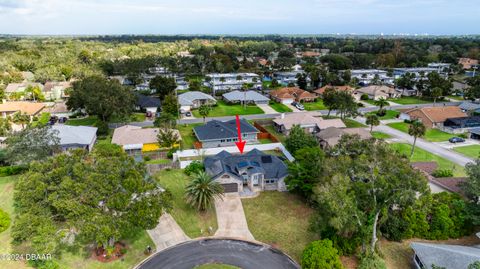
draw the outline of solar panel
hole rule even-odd
[[[272,163],[272,157],[270,156],[261,156],[261,159],[262,163]]]
[[[247,161],[238,163],[237,167],[238,166],[240,168],[241,168],[245,167],[249,165],[249,162],[245,162]]]

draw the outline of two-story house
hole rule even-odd
[[[256,89],[260,89],[262,85],[262,81],[258,75],[254,73],[213,73],[206,76],[207,78],[205,82],[205,86],[209,87],[213,90],[213,94],[219,91],[223,92],[228,91],[238,90],[242,89],[244,84],[251,84],[252,88]]]

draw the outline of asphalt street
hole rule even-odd
[[[243,269],[298,269],[301,267],[280,251],[268,246],[245,241],[230,239],[220,239],[206,238],[208,239],[193,240],[180,244],[157,253],[136,267],[138,269],[191,269],[199,265],[210,263],[220,263],[227,264],[239,267]]]

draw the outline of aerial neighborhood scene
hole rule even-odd
[[[480,269],[480,34],[478,30],[480,5],[474,1],[413,0],[399,1],[362,0],[248,1],[149,1],[96,1],[90,0],[0,1],[0,269],[284,269]]]

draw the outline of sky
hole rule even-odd
[[[132,34],[295,34],[423,34],[439,35],[480,34],[480,0],[292,0],[134,0],[0,0],[0,34],[63,35]]]

